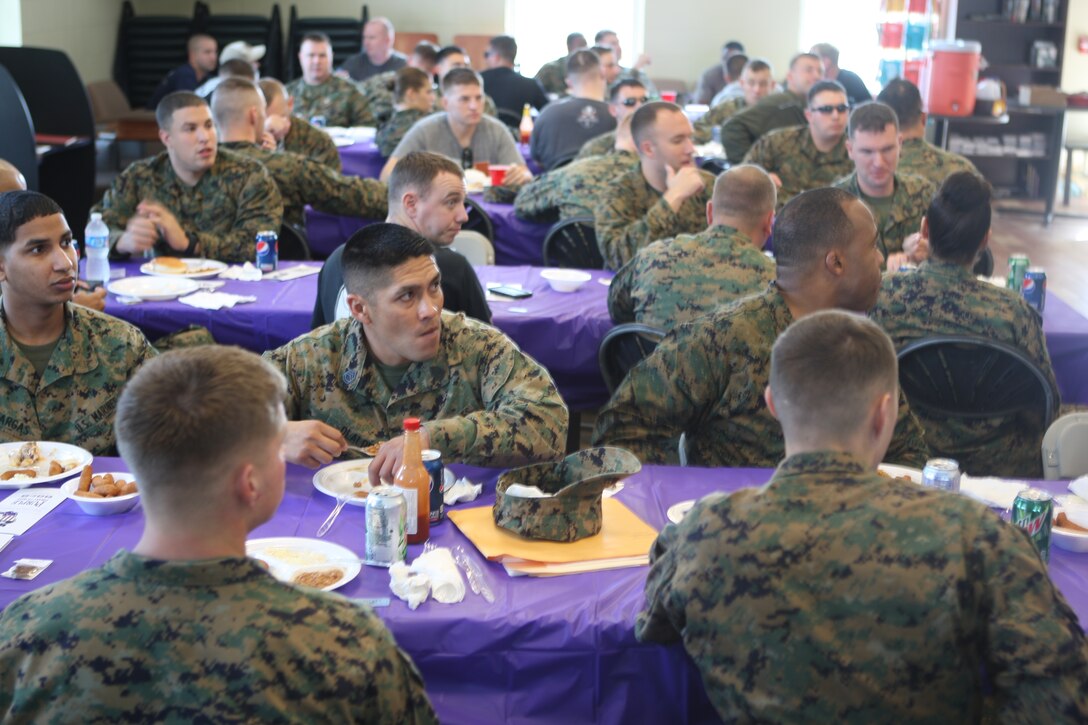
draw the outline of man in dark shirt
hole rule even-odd
[[[398,70],[407,64],[407,56],[393,49],[395,30],[391,21],[383,17],[371,19],[365,24],[362,37],[363,51],[348,58],[341,67],[341,71],[346,73],[354,81],[362,81],[384,72]]]
[[[570,160],[576,155],[585,142],[615,128],[616,121],[604,99],[607,88],[600,60],[594,52],[580,49],[571,55],[567,65],[567,78],[571,93],[570,97],[548,106],[538,117],[530,141],[532,157],[546,169],[550,170],[561,162]]]
[[[547,96],[539,83],[518,73],[514,68],[517,46],[515,39],[505,34],[492,38],[484,55],[487,69],[481,72],[487,94],[492,97],[498,109],[505,109],[520,115],[525,104],[529,104],[538,110],[542,109],[548,102]],[[516,126],[518,122],[511,119],[502,119],[510,125]]]
[[[823,69],[823,79],[837,81],[846,89],[848,100],[852,106],[873,99],[862,79],[855,73],[838,67],[839,51],[836,47],[828,43],[818,43],[812,47],[810,52],[820,58]]]
[[[194,91],[212,74],[216,71],[218,65],[217,44],[213,37],[203,34],[195,34],[189,38],[187,49],[188,53],[187,63],[170,72],[157,87],[148,102],[147,108],[155,109],[163,98],[170,93],[182,90]]]

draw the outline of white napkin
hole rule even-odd
[[[523,498],[541,498],[553,496],[544,492],[538,487],[521,484],[512,484],[505,489],[507,495]]]
[[[431,584],[429,579],[426,575],[414,574],[404,562],[396,562],[389,568],[391,591],[399,598],[407,602],[410,609],[414,610],[429,596]]]
[[[444,492],[443,499],[445,505],[450,506],[460,503],[473,501],[482,493],[482,484],[474,484],[466,478],[461,478],[453,484],[448,486]]]
[[[1022,481],[1005,480],[991,477],[970,477],[965,475],[961,479],[960,492],[993,508],[1007,509],[1011,508],[1018,493],[1031,486],[1026,482]]]
[[[262,280],[263,272],[252,263],[247,261],[242,265],[231,266],[219,274],[220,279],[232,279],[246,281],[257,281]]]
[[[231,308],[240,303],[255,302],[257,297],[249,295],[237,295],[221,292],[200,291],[178,299],[180,303],[207,310],[218,310],[226,307]]]
[[[466,591],[464,581],[448,548],[440,547],[421,554],[410,566],[402,562],[395,563],[389,570],[391,591],[399,598],[407,602],[410,609],[415,610],[431,593],[439,603],[450,604],[462,601]]]
[[[1082,499],[1088,500],[1088,476],[1082,476],[1070,482],[1068,488],[1071,492]]]

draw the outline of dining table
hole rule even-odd
[[[338,144],[338,149],[344,174],[377,179],[387,160],[380,152],[372,134],[357,134],[354,143]],[[540,167],[532,158],[530,148],[528,144],[517,143],[518,150],[530,171],[535,175],[539,175],[542,171]]]

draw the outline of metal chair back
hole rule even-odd
[[[543,243],[543,264],[547,267],[590,269],[605,269],[605,263],[599,248],[595,231],[595,219],[590,216],[578,216],[559,221],[550,228]]]
[[[612,328],[601,341],[598,352],[598,360],[601,372],[610,394],[614,392],[632,368],[652,353],[665,334],[664,330],[639,323],[625,323]]]

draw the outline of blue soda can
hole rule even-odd
[[[256,266],[263,272],[275,271],[278,267],[278,235],[276,231],[259,231],[256,235]]]
[[[430,475],[431,482],[429,498],[430,502],[429,519],[431,524],[439,523],[444,517],[444,468],[441,458],[441,454],[438,450],[428,449],[422,452],[423,465]]]
[[[312,125],[318,128],[326,128],[327,122],[327,118],[323,115],[319,114],[311,117],[310,122]]]
[[[1022,289],[1022,294],[1026,302],[1040,313],[1044,311],[1046,294],[1046,283],[1047,277],[1044,269],[1040,267],[1033,267],[1026,270],[1024,274]]]

